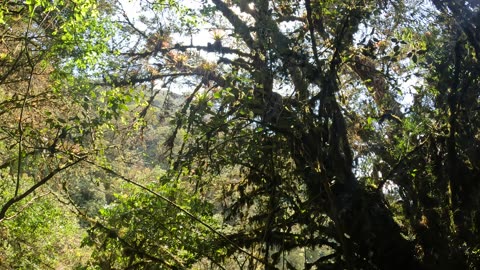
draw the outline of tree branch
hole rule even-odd
[[[252,37],[248,26],[236,15],[234,13],[222,0],[212,0],[212,1],[220,11],[229,21],[235,29],[235,33],[238,33],[242,38],[245,43],[251,50],[255,50],[255,42]]]
[[[7,211],[16,203],[20,201],[26,197],[31,194],[46,183],[58,173],[78,163],[86,158],[87,157],[82,157],[78,159],[61,167],[58,167],[51,172],[46,176],[31,187],[23,193],[8,200],[3,206],[0,211],[0,224],[4,219]]]

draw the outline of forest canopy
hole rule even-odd
[[[8,0],[0,4],[0,269],[476,269],[480,267],[480,62],[480,2],[457,0],[301,0]]]

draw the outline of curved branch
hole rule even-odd
[[[51,179],[58,173],[78,163],[86,158],[87,157],[82,157],[78,159],[61,167],[59,167],[55,169],[42,179],[23,193],[8,200],[3,206],[0,211],[0,224],[4,219],[7,211],[16,203],[22,200],[26,197],[31,194]]]

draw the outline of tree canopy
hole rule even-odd
[[[480,129],[479,105],[480,5],[477,1],[377,0],[322,1],[260,0],[145,1],[97,0],[6,1],[0,5],[0,149],[1,153],[0,234],[4,240],[0,252],[0,268],[149,269],[477,269],[480,265],[480,196]]]

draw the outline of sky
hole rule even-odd
[[[141,23],[136,20],[140,14],[144,14],[148,16],[149,12],[142,12],[140,6],[141,0],[119,0],[125,11],[128,17],[132,20],[136,21],[136,26],[141,30],[146,30],[147,26]],[[208,30],[209,26],[205,26],[198,34],[193,35],[193,45],[200,46],[206,46],[207,43],[213,41],[213,34]],[[200,7],[201,3],[199,1],[191,0],[184,0],[181,2],[191,8]],[[172,37],[176,40],[174,41],[186,44],[190,44],[190,36],[186,36],[182,37],[180,35],[176,37]]]

